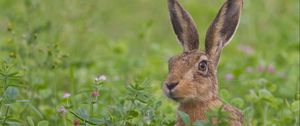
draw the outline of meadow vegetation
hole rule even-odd
[[[172,30],[168,16],[166,0],[34,0],[0,0],[0,124],[4,126],[77,126],[81,125],[134,126],[172,126],[175,122],[177,104],[165,97],[161,89],[162,83],[168,73],[167,62],[172,55],[180,54],[182,50]],[[221,98],[226,102],[235,105],[244,113],[244,126],[299,126],[299,101],[300,97],[299,88],[299,0],[245,0],[241,21],[238,31],[230,44],[223,50],[218,70],[218,74]],[[191,14],[197,23],[200,34],[200,45],[203,50],[205,32],[224,0],[181,0],[182,4]],[[190,122],[185,112],[180,114],[187,124],[200,126],[209,124],[209,122]],[[208,117],[224,117],[222,122],[226,123],[226,114],[218,110],[208,113]]]

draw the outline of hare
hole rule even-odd
[[[243,0],[227,0],[219,11],[216,17],[211,24],[206,34],[205,45],[205,51],[199,51],[198,47],[199,43],[199,38],[197,29],[192,18],[179,3],[178,0],[168,0],[168,5],[171,23],[172,23],[173,29],[179,41],[183,48],[183,53],[179,55],[171,57],[169,61],[169,72],[163,86],[163,90],[166,96],[180,103],[178,110],[188,114],[192,122],[199,120],[207,121],[207,117],[205,117],[205,113],[213,109],[218,107],[229,113],[230,122],[227,122],[232,126],[241,126],[243,121],[243,115],[238,109],[228,104],[223,103],[218,94],[218,89],[217,68],[222,49],[232,38],[238,26],[240,18],[242,6],[243,6]],[[183,126],[185,125],[178,115],[177,116],[176,126]],[[214,124],[218,124],[218,119],[213,119]]]

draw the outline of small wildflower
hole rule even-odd
[[[230,73],[225,75],[225,80],[229,80],[227,81],[233,80],[234,77],[233,74]]]
[[[254,50],[251,46],[247,45],[238,45],[237,48],[241,51],[248,55],[252,55],[254,52]]]
[[[100,75],[100,76],[95,78],[95,81],[105,81],[107,79],[105,75]]]
[[[91,94],[92,97],[96,97],[100,95],[99,94],[98,91],[93,91]]]
[[[70,93],[66,92],[65,92],[63,96],[63,98],[68,98],[72,95]]]
[[[74,121],[73,119],[73,125],[75,126],[79,126],[80,124],[80,120],[79,119],[75,119]]]
[[[64,114],[68,112],[67,108],[66,110],[64,106],[61,106],[58,110],[59,113]]]
[[[259,72],[264,72],[265,71],[265,67],[263,65],[259,65],[257,69]]]
[[[275,71],[275,66],[274,68],[273,64],[270,64],[268,67],[268,72],[270,73],[274,73]]]
[[[247,67],[246,70],[246,72],[250,73],[253,72],[253,68],[251,67]]]

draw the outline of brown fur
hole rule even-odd
[[[228,0],[222,7],[214,20],[208,30],[205,43],[206,51],[198,51],[198,43],[199,43],[197,30],[192,19],[186,11],[181,6],[177,0],[169,0],[169,8],[171,20],[174,31],[183,47],[184,51],[181,55],[173,56],[169,61],[169,73],[164,83],[163,90],[168,97],[180,103],[178,110],[185,112],[190,116],[192,122],[199,120],[207,120],[205,113],[216,107],[221,107],[230,114],[230,124],[233,126],[242,126],[243,117],[240,111],[231,105],[225,104],[219,99],[218,92],[217,67],[221,51],[225,44],[229,42],[236,30],[238,25],[242,4],[242,0]],[[178,116],[176,126],[184,126],[182,121]],[[218,122],[216,118],[215,123]]]

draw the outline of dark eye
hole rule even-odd
[[[201,61],[198,65],[198,69],[202,71],[206,71],[207,69],[207,61]]]

